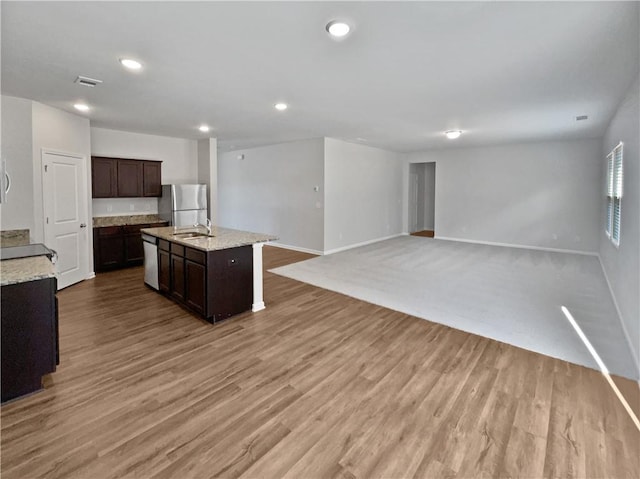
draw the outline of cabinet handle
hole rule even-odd
[[[80,228],[85,228],[88,226],[84,223],[81,223],[80,226]]]

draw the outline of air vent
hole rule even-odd
[[[88,77],[80,76],[78,76],[75,81],[74,83],[75,83],[89,87],[94,87],[97,85],[102,83],[102,80],[93,79]]]
[[[576,121],[580,121],[589,119],[588,118],[588,115],[579,115],[581,116],[576,116]]]

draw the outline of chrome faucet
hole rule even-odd
[[[207,233],[210,237],[212,229],[212,225],[211,220],[207,218],[206,220],[206,224],[200,224],[197,222],[193,225],[195,228],[204,227],[207,231]]]

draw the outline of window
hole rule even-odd
[[[621,201],[623,193],[623,143],[620,142],[607,157],[607,203],[606,234],[617,247],[620,242]]]

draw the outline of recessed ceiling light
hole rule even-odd
[[[199,128],[200,131],[205,133],[210,131],[210,127],[207,125],[201,125]]]
[[[278,103],[274,105],[274,106],[277,110],[282,111],[286,110],[288,107],[289,106],[285,103]]]
[[[74,103],[74,108],[80,111],[85,112],[89,111],[89,109],[90,109],[88,105],[81,103],[76,103],[75,105]]]
[[[141,63],[137,61],[132,59],[123,58],[119,60],[122,65],[126,68],[130,70],[139,70],[143,67]]]
[[[448,139],[455,139],[461,136],[462,132],[461,130],[448,130],[450,131],[446,131],[445,134],[446,135]]]
[[[348,34],[350,30],[350,26],[346,23],[339,21],[331,21],[326,25],[326,29],[329,34],[334,37],[338,38],[343,37]]]

